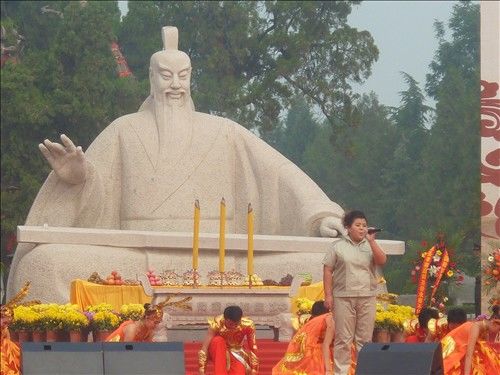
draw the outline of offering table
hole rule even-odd
[[[87,279],[94,271],[104,276],[114,270],[118,270],[124,279],[136,279],[150,268],[158,270],[173,270],[180,274],[192,268],[192,255],[193,234],[184,232],[160,232],[86,228],[38,226],[18,226],[18,242],[37,245],[50,244],[57,248],[52,254],[63,253],[86,245],[79,258],[66,259],[62,265],[56,264],[56,255],[52,262],[32,264],[31,280],[33,285],[31,297],[49,302],[66,303],[69,299],[69,284],[76,279]],[[329,238],[265,235],[254,235],[254,272],[263,279],[272,279],[279,282],[285,274],[310,273],[313,280],[322,280],[322,267],[321,262],[327,249],[338,239]],[[219,245],[218,233],[199,233],[199,272],[201,276],[200,284],[207,284],[206,275],[210,272],[218,269],[219,259],[218,253]],[[247,266],[247,236],[243,234],[235,234],[227,233],[226,238],[225,270],[246,274]],[[377,240],[388,255],[404,255],[404,241]],[[59,267],[64,266],[64,272],[52,272],[55,266]],[[265,294],[253,296],[265,300],[270,294]],[[290,291],[283,290],[282,294],[286,297]],[[193,287],[184,287],[192,293]],[[214,315],[213,311],[208,311],[207,315]],[[251,289],[252,294],[258,289]]]
[[[200,324],[206,324],[208,318],[221,314],[225,307],[232,305],[237,305],[241,307],[245,315],[251,318],[256,325],[264,325],[273,327],[276,339],[278,329],[280,339],[289,339],[292,334],[290,321],[291,315],[291,291],[296,288],[288,286],[255,286],[251,288],[243,286],[226,286],[222,287],[214,286],[200,286],[195,288],[190,286],[178,287],[151,287],[145,276],[138,276],[144,288],[145,294],[152,297],[152,303],[162,302],[167,296],[186,297],[191,297],[192,310],[170,309],[166,310],[164,316],[164,322],[167,328],[181,325]]]

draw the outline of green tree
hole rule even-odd
[[[420,168],[410,185],[408,199],[412,202],[418,202],[412,211],[412,220],[405,224],[408,238],[417,238],[430,230],[444,232],[450,238],[454,238],[454,250],[460,266],[469,274],[479,273],[478,263],[472,254],[473,243],[479,243],[480,227],[480,172],[478,168],[480,164],[480,145],[479,130],[480,116],[478,102],[480,96],[479,77],[479,5],[468,2],[464,2],[454,6],[452,15],[448,24],[452,32],[450,41],[445,39],[446,30],[442,23],[436,23],[436,34],[439,40],[439,46],[434,59],[430,66],[431,72],[427,77],[426,87],[427,93],[437,101],[436,107],[435,120],[423,145],[421,155],[417,162]]]
[[[394,123],[397,139],[393,145],[390,159],[382,174],[383,195],[387,201],[381,208],[384,213],[385,223],[390,231],[397,234],[403,238],[414,238],[417,234],[412,215],[408,215],[408,201],[412,196],[414,188],[415,176],[422,172],[422,166],[419,162],[422,152],[422,148],[428,136],[428,130],[426,126],[428,122],[428,115],[432,109],[425,104],[425,97],[415,80],[409,74],[402,72],[407,88],[400,92],[401,102],[399,107],[391,109],[391,118]]]
[[[26,44],[17,63],[9,61],[2,67],[1,102],[1,183],[2,239],[6,233],[12,233],[17,225],[23,223],[30,207],[43,181],[50,169],[38,150],[37,145],[46,138],[57,139],[61,133],[65,133],[77,143],[86,148],[99,132],[115,118],[131,111],[131,105],[135,109],[140,105],[140,87],[135,79],[119,79],[116,72],[116,65],[110,50],[110,43],[115,37],[114,30],[119,14],[116,2],[50,2],[51,9],[57,9],[62,15],[41,12],[40,8],[45,3],[33,2],[22,4],[2,3],[2,23],[8,16],[16,29],[24,36]],[[41,42],[29,22],[40,26],[39,35],[47,34],[47,38]],[[53,23],[48,32],[44,26],[49,18]]]
[[[370,222],[383,225],[384,214],[387,210],[386,206],[392,198],[385,193],[386,188],[383,178],[386,169],[392,158],[392,151],[397,140],[397,133],[394,125],[389,118],[389,109],[378,102],[375,94],[371,93],[362,97],[356,104],[359,112],[359,124],[351,127],[346,131],[337,136],[333,136],[334,130],[329,125],[324,124],[311,144],[306,147],[303,168],[323,189],[331,199],[342,204],[345,209],[363,209],[370,218]]]
[[[195,104],[198,110],[232,118],[249,128],[255,127],[260,130],[268,131],[277,124],[281,112],[290,105],[293,96],[303,96],[309,105],[317,106],[333,125],[335,117],[344,117],[343,111],[355,96],[351,88],[351,82],[361,82],[371,74],[371,66],[378,57],[378,51],[370,34],[348,26],[347,17],[356,1],[283,2],[279,1],[253,2],[198,2],[158,1],[146,3],[130,1],[128,14],[124,18],[119,39],[134,71],[140,79],[147,79],[148,60],[152,53],[161,48],[160,25],[176,25],[180,30],[180,49],[184,50],[191,56],[193,69],[192,90]]]
[[[270,134],[262,134],[262,138],[267,142],[271,144],[289,159],[298,165],[302,165],[305,150],[307,146],[314,138],[319,126],[312,113],[309,106],[303,98],[295,98],[288,112],[284,124],[276,126]]]
[[[480,96],[479,79],[479,5],[467,1],[454,6],[448,25],[451,31],[451,40],[445,40],[446,29],[443,23],[436,22],[436,35],[440,43],[430,67],[431,73],[427,75],[426,92],[437,101],[433,125],[427,130],[421,126],[423,118],[407,110],[396,112],[395,120],[401,125],[410,124],[422,134],[412,145],[402,139],[399,157],[394,158],[393,175],[388,178],[398,180],[406,192],[394,196],[403,197],[394,203],[394,221],[400,227],[396,230],[407,240],[413,239],[417,242],[423,239],[429,239],[438,232],[445,232],[460,268],[473,275],[479,272],[477,259],[472,254],[473,244],[479,242],[480,226],[479,218],[480,178],[478,167],[480,154],[479,122],[480,118],[478,102]],[[413,247],[409,246],[407,253],[402,259],[391,259],[387,267],[387,280],[397,293],[414,291],[415,286],[404,282],[408,277],[410,269],[409,262],[415,256]],[[420,95],[412,88],[413,82],[406,80],[410,84],[407,93],[413,92],[418,95],[405,95],[415,104],[414,109],[424,113]],[[401,171],[412,171],[406,175],[401,175]]]

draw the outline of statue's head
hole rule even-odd
[[[177,49],[178,41],[178,31],[176,27],[168,26],[162,28],[162,37],[164,46],[164,50],[154,53],[151,58],[149,71],[151,91],[155,103],[179,107],[191,105],[190,87],[191,71],[191,62],[189,56],[185,53]]]

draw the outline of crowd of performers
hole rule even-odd
[[[459,309],[450,310],[447,319],[440,318],[437,311],[432,308],[424,308],[418,316],[419,322],[413,334],[406,337],[407,344],[441,341],[444,375],[487,375],[500,373],[499,339],[500,333],[500,306],[496,305],[488,318],[474,321],[467,321],[464,311]],[[217,375],[239,375],[258,374],[259,363],[255,334],[255,327],[251,319],[244,317],[241,308],[237,306],[228,306],[221,315],[208,320],[209,327],[206,337],[198,354],[200,374],[205,374],[207,363],[212,362],[213,373]],[[320,375],[333,373],[335,322],[331,312],[325,307],[324,301],[315,301],[309,319],[303,322],[291,340],[283,357],[273,368],[272,375]],[[125,321],[105,340],[109,342],[152,342],[154,332],[163,317],[163,307],[146,304],[144,317],[138,321]],[[2,375],[21,375],[21,352],[18,344],[10,339],[8,326],[12,318],[12,310],[4,305],[1,310],[1,362],[0,367]],[[356,345],[352,344],[350,354],[349,375],[354,375],[356,366]]]
[[[340,240],[334,243],[326,254],[323,261],[323,281],[325,300],[316,302],[313,307],[311,317],[303,323],[291,340],[283,357],[273,368],[272,375],[351,375],[355,373],[357,355],[364,344],[371,341],[374,329],[377,288],[376,267],[386,263],[386,255],[376,241],[376,232],[369,230],[364,212],[352,211],[344,215],[343,222],[347,234]],[[419,314],[414,333],[405,338],[408,344],[422,342],[441,342],[445,375],[481,375],[500,374],[500,321],[499,306],[495,305],[488,319],[468,322],[465,312],[458,309],[451,309],[446,320],[441,319],[436,309],[424,308]],[[251,319],[243,316],[243,312],[239,306],[227,306],[221,315],[208,320],[209,329],[198,354],[199,374],[204,375],[208,363],[213,362],[215,375],[249,375],[258,374],[259,368],[258,352],[255,336],[255,327]],[[163,308],[168,305],[166,301],[156,306],[145,304],[145,315],[140,321],[125,321],[106,340],[115,342],[152,341],[154,331],[163,318]],[[7,328],[12,316],[12,306],[25,296],[28,290],[22,290],[13,300],[1,308],[1,375],[20,375],[20,350],[17,344],[11,341]],[[187,300],[169,303],[172,307],[185,308]]]

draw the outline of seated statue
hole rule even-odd
[[[192,232],[193,202],[198,198],[202,207],[201,232],[217,233],[219,225],[219,202],[224,196],[227,207],[226,233],[246,233],[246,207],[250,201],[256,213],[255,234],[337,237],[343,229],[341,224],[342,208],[334,202],[299,168],[251,132],[231,120],[195,111],[190,92],[191,63],[188,55],[177,49],[178,34],[176,27],[164,27],[162,31],[164,49],[152,55],[149,69],[151,93],[137,112],[120,117],[103,130],[85,152],[65,135],[61,135],[61,144],[46,140],[38,146],[53,170],[39,192],[27,217],[26,225],[158,231],[167,232]],[[77,278],[86,278],[95,270],[106,274],[114,268],[130,278],[145,271],[153,260],[142,250],[130,248],[53,244],[20,244],[16,250],[9,277],[8,292],[16,290],[28,279],[33,281],[32,296],[45,301],[62,302],[67,301],[70,280]],[[187,254],[168,252],[168,261]],[[190,268],[186,259],[184,270]]]

